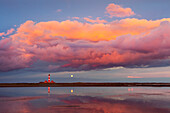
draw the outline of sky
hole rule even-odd
[[[59,82],[169,82],[170,78],[170,31],[170,15],[169,10],[170,0],[88,0],[0,0],[0,71],[0,83],[9,82],[38,82],[46,80],[49,72],[54,81]],[[73,73],[74,77],[70,78]]]

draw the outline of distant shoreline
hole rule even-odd
[[[170,87],[170,83],[87,83],[78,82],[74,83],[0,83],[0,87]]]

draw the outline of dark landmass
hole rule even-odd
[[[78,82],[74,83],[0,83],[0,87],[170,87],[170,83],[85,83]]]

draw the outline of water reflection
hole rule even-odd
[[[70,92],[73,93],[74,92],[72,88]]]
[[[133,92],[133,88],[128,88],[129,93],[130,92]]]
[[[146,113],[166,113],[170,112],[170,87],[169,89],[165,89],[157,88],[158,89],[150,88],[129,88],[131,89],[125,88],[73,88],[60,88],[56,88],[52,87],[51,90],[51,95],[50,93],[50,87],[48,87],[48,95],[47,92],[47,88],[43,88],[40,90],[36,90],[33,88],[17,89],[16,87],[16,91],[22,90],[23,92],[26,91],[27,95],[27,91],[31,91],[33,90],[35,92],[30,92],[35,94],[34,96],[29,94],[29,95],[25,96],[23,94],[19,96],[17,95],[21,93],[20,92],[16,92],[11,90],[11,92],[9,96],[4,96],[4,94],[6,94],[10,92],[10,90],[0,89],[0,112],[5,113],[77,113],[88,113],[141,113],[145,112]],[[45,90],[44,95],[39,95],[44,92]],[[76,92],[73,91],[76,89]],[[50,96],[46,96],[49,95],[50,94]]]
[[[50,87],[48,87],[48,93],[50,96]]]
[[[48,95],[50,95],[50,87],[48,87]],[[70,89],[70,93],[74,93],[74,90],[72,89]]]

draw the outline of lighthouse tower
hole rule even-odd
[[[48,83],[50,83],[50,73],[48,76]]]

